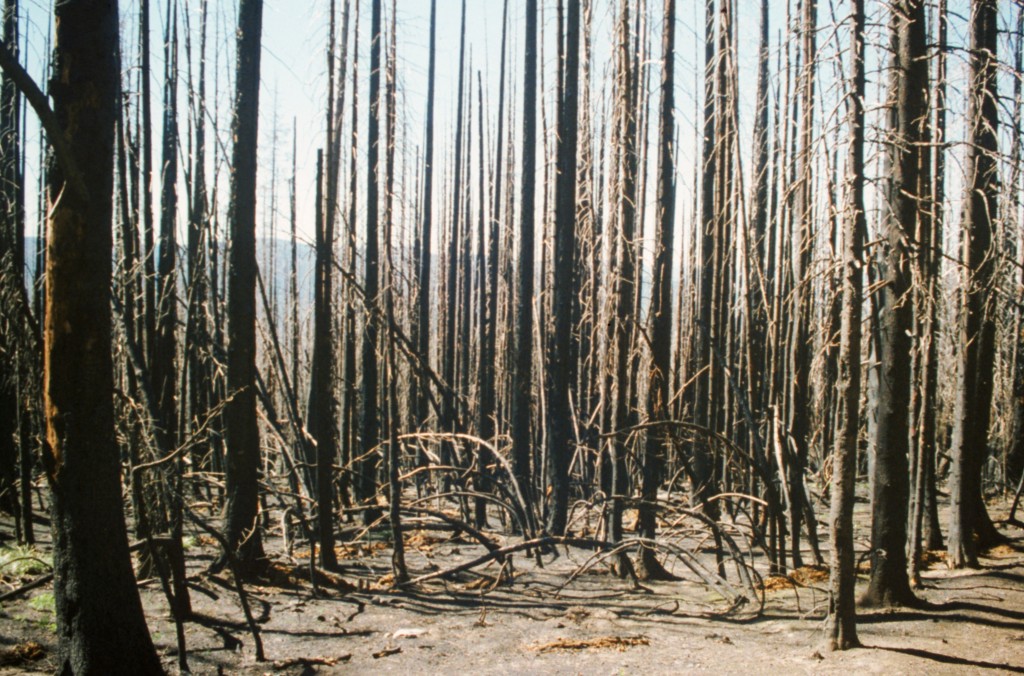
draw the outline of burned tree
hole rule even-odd
[[[836,444],[832,456],[833,480],[831,500],[830,529],[832,550],[830,564],[831,576],[828,638],[832,650],[844,650],[859,645],[856,629],[853,511],[860,416],[860,388],[861,322],[864,242],[867,225],[864,202],[865,92],[864,35],[865,19],[864,0],[855,0],[851,14],[852,51],[850,59],[850,79],[848,95],[850,139],[847,178],[847,207],[843,222],[843,250],[842,299],[838,383],[839,427],[835,435]]]
[[[118,452],[114,441],[113,374],[111,343],[111,282],[113,163],[114,134],[120,90],[118,4],[68,0],[56,5],[55,77],[51,92],[59,133],[68,156],[50,166],[48,176],[50,208],[44,336],[44,403],[46,430],[44,459],[50,483],[58,647],[58,673],[157,674],[163,673],[146,626],[130,560],[122,503]]]
[[[951,502],[948,541],[948,566],[956,568],[977,566],[977,550],[995,543],[1000,537],[988,515],[982,495],[981,470],[986,455],[991,412],[995,354],[994,284],[996,260],[992,250],[994,226],[999,213],[997,63],[998,8],[996,0],[973,0],[971,13],[970,82],[968,105],[968,140],[964,209],[962,216],[963,240],[961,257],[964,264],[961,295],[962,308],[958,329],[958,368],[950,485]]]
[[[236,551],[243,569],[253,572],[263,555],[262,538],[257,520],[260,458],[259,433],[256,404],[256,196],[258,118],[263,0],[241,0],[238,14],[236,88],[232,126],[233,148],[229,216],[229,234],[231,243],[228,265],[228,352],[227,385],[230,397],[224,412],[227,438],[226,479],[227,498],[225,531],[229,547]]]

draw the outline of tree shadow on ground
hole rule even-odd
[[[1013,673],[1024,673],[1024,667],[968,659],[922,649],[873,646],[863,646],[866,648],[897,653],[950,665],[975,669],[989,669],[1005,671]]]

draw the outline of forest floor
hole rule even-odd
[[[337,575],[321,575],[315,595],[303,559],[284,556],[280,538],[267,540],[275,574],[262,585],[246,586],[268,660],[258,663],[229,574],[210,575],[204,572],[217,553],[213,540],[194,534],[189,537],[189,572],[193,577],[192,604],[203,620],[186,624],[188,664],[196,674],[489,673],[883,673],[887,674],[1024,673],[1024,530],[1003,526],[1012,543],[986,553],[978,570],[948,571],[940,554],[933,555],[918,594],[928,605],[913,609],[859,612],[858,631],[865,648],[832,654],[824,648],[827,572],[811,566],[765,584],[763,611],[758,614],[759,600],[734,609],[696,581],[645,583],[640,587],[610,575],[601,564],[567,583],[593,553],[559,548],[559,557],[545,556],[543,568],[518,554],[513,581],[496,584],[497,563],[446,581],[434,580],[402,593],[387,590],[391,550],[384,542],[339,547],[342,569]],[[52,586],[45,585],[0,604],[0,673],[53,673],[55,647]],[[407,535],[409,563],[414,576],[469,560],[484,551],[479,545],[439,533],[419,532]],[[175,629],[158,580],[139,583],[151,633],[169,673],[177,671]],[[38,573],[40,569],[0,560],[0,595]],[[858,534],[867,534],[867,505],[857,504]],[[14,532],[11,521],[0,518],[0,539]],[[1005,517],[1005,505],[998,501],[990,506],[994,518]],[[44,560],[48,555],[48,533],[45,539],[39,550]],[[515,541],[495,534],[500,543]]]

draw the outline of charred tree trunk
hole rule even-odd
[[[112,191],[114,132],[120,87],[118,12],[116,2],[104,3],[66,1],[56,5],[55,71],[62,75],[53,81],[51,94],[61,133],[74,130],[64,138],[70,156],[49,167],[50,224],[47,259],[46,315],[44,333],[44,402],[46,418],[45,458],[52,491],[52,516],[59,673],[158,674],[163,672],[148,632],[132,570],[122,504],[119,460],[114,438],[111,321]],[[89,171],[74,177],[67,172],[68,161]]]
[[[885,280],[880,299],[881,343],[872,508],[872,570],[870,584],[861,602],[869,606],[911,605],[916,600],[909,586],[906,554],[909,489],[909,449],[911,393],[911,334],[913,330],[912,265],[910,245],[916,237],[921,198],[919,179],[922,145],[926,140],[928,80],[925,47],[924,3],[920,0],[901,0],[894,9],[891,28],[894,48],[891,89],[895,96],[891,116],[891,180],[889,200],[889,216],[885,221]]]
[[[580,31],[580,2],[569,2],[567,14],[563,71],[563,87],[560,92],[558,129],[553,302],[555,332],[549,344],[548,442],[549,478],[551,489],[551,501],[547,531],[555,535],[564,535],[568,510],[569,486],[569,467],[576,449],[571,398],[571,392],[576,381],[579,340],[573,322],[579,298],[576,276],[577,213],[576,209]]]
[[[480,350],[478,376],[481,385],[478,428],[480,437],[488,441],[492,440],[496,431],[496,406],[498,386],[496,379],[496,338],[499,318],[498,309],[499,290],[498,281],[500,226],[504,220],[501,215],[504,169],[504,144],[506,57],[506,48],[508,24],[508,0],[504,0],[499,78],[498,122],[495,146],[496,154],[492,180],[493,200],[488,220],[486,257],[480,256],[484,264],[480,271],[481,279],[480,314]],[[480,515],[478,509],[478,516],[483,516],[483,520],[477,519],[477,527],[486,527],[486,513]],[[480,462],[481,470],[492,461],[485,455]],[[483,251],[484,241],[481,235],[480,246]],[[481,144],[481,165],[484,162]],[[481,94],[481,115],[483,102]]]
[[[978,550],[992,545],[1001,537],[989,518],[982,495],[981,469],[988,452],[987,443],[991,414],[995,353],[994,288],[996,257],[992,251],[994,226],[998,217],[998,106],[997,69],[998,3],[994,0],[973,0],[972,5],[970,59],[970,77],[965,199],[962,218],[964,278],[962,284],[962,304],[958,344],[960,362],[957,382],[950,487],[951,500],[947,563],[951,568],[976,567]]]
[[[444,349],[442,355],[442,368],[445,387],[442,399],[442,418],[440,422],[441,431],[447,433],[458,433],[456,420],[460,417],[457,409],[459,388],[458,367],[459,356],[469,347],[458,340],[460,328],[459,324],[460,292],[459,280],[460,260],[460,242],[469,232],[464,233],[463,201],[463,146],[465,100],[466,4],[463,0],[458,67],[459,72],[457,92],[454,151],[454,163],[450,235],[447,249],[446,290],[444,298],[447,302],[444,329]],[[453,449],[451,443],[445,442],[441,448],[441,461],[444,466],[452,464]]]
[[[23,219],[19,218],[19,175],[20,141],[19,118],[20,98],[12,77],[5,75],[0,83],[0,281],[7,290],[16,291],[23,285],[23,251],[19,248],[20,233],[23,227]],[[19,410],[17,360],[5,358],[0,369],[0,509],[15,517],[17,534],[21,540],[23,525],[19,506],[16,470],[19,462],[19,450],[16,441]],[[16,60],[19,54],[18,21],[18,4],[16,0],[5,0],[2,11],[2,40]],[[8,328],[8,338],[15,333]],[[24,525],[31,529],[31,524],[25,521]]]
[[[675,186],[674,181],[675,167],[673,149],[675,126],[674,122],[675,0],[664,0],[662,46],[661,103],[659,130],[658,182],[657,188],[658,208],[656,216],[653,295],[651,309],[651,360],[647,400],[647,414],[650,421],[669,420],[669,412],[672,344],[672,267],[674,244]],[[654,508],[665,464],[666,448],[672,444],[671,433],[660,434],[652,429],[648,434],[644,451],[641,493],[642,505],[639,511],[639,528],[641,537],[653,540],[656,536],[656,512]],[[654,579],[669,577],[650,549],[642,549],[636,569],[641,578]]]
[[[142,267],[144,278],[143,285],[144,289],[142,327],[147,363],[152,359],[155,348],[157,305],[153,211],[152,178],[153,174],[152,163],[153,144],[151,78],[150,0],[140,0],[140,35],[139,42],[142,127],[139,134],[141,169],[140,179],[142,198]]]
[[[515,341],[512,392],[512,455],[515,478],[529,505],[531,500],[530,481],[530,462],[532,446],[531,418],[533,405],[534,260],[536,150],[537,138],[536,122],[537,104],[537,17],[538,13],[537,0],[526,0],[525,14],[521,192],[520,203],[520,224],[515,312]]]
[[[422,202],[421,209],[421,219],[417,235],[418,253],[416,264],[416,310],[413,328],[414,339],[420,358],[429,363],[430,347],[430,311],[431,305],[430,280],[432,253],[434,139],[434,111],[436,72],[436,0],[431,0],[427,100],[426,107]],[[412,379],[410,397],[413,403],[414,423],[417,428],[423,426],[428,416],[428,383],[423,379],[417,376]]]
[[[258,485],[260,462],[260,450],[256,408],[256,284],[257,270],[256,249],[256,184],[261,42],[263,6],[262,0],[240,0],[237,39],[236,97],[232,125],[233,149],[229,214],[228,325],[228,348],[227,386],[230,398],[225,408],[227,442],[226,473],[226,536],[230,549],[235,550],[244,573],[253,573],[263,556],[262,538],[258,522]]]
[[[320,548],[321,565],[328,569],[336,567],[337,561],[334,549],[333,516],[333,466],[337,453],[336,431],[338,426],[334,387],[336,372],[336,357],[331,306],[334,295],[333,289],[335,204],[338,159],[334,150],[335,122],[334,117],[335,41],[335,3],[331,0],[327,61],[328,83],[328,100],[326,122],[327,168],[324,174],[322,152],[318,152],[317,175],[317,225],[315,237],[314,321],[313,354],[310,375],[310,393],[307,414],[307,424],[316,442],[315,465],[315,494],[317,502],[317,538]],[[344,81],[344,72],[339,76]]]
[[[368,500],[374,495],[379,460],[377,455],[380,438],[380,425],[378,405],[378,389],[379,385],[377,355],[378,322],[375,316],[380,288],[379,279],[379,181],[383,178],[379,157],[380,123],[381,13],[381,0],[371,0],[371,43],[369,97],[369,124],[368,129],[365,243],[365,276],[364,281],[366,313],[361,350],[361,398],[363,406],[361,421],[361,449],[365,458],[360,467],[361,499]],[[363,516],[368,522],[376,516],[367,511]]]

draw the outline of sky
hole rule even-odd
[[[297,199],[300,236],[311,241],[315,210],[315,157],[325,129],[327,19],[329,0],[265,0],[260,125],[260,199],[262,233],[288,236],[287,201],[293,123],[297,131]],[[682,241],[692,215],[694,172],[699,151],[699,104],[702,96],[703,2],[678,1],[676,72],[676,100],[679,236]],[[429,0],[397,0],[397,26],[399,159],[416,156],[423,142],[427,83]],[[220,123],[220,135],[209,173],[223,183],[220,194],[226,195],[226,156],[230,152],[229,123],[236,1],[209,0],[210,31],[207,61],[210,72],[209,104]],[[437,105],[435,166],[444,177],[450,165],[457,81],[461,0],[438,0]],[[476,70],[481,72],[490,135],[496,126],[497,87],[502,19],[502,0],[466,0],[467,58],[472,60],[475,107]],[[841,20],[848,14],[847,3],[819,1],[819,124],[834,128],[841,120],[837,72],[844,72],[846,62],[836,61],[836,44],[845,44],[843,32],[831,30],[832,12]],[[741,149],[747,169],[755,92],[759,3],[754,0],[737,0]],[[27,40],[26,61],[31,72],[41,79],[51,10],[46,0],[21,0],[23,44]],[[601,82],[610,71],[617,0],[594,0],[594,82]],[[159,138],[163,57],[160,48],[167,0],[151,0],[154,137]],[[549,121],[553,111],[555,0],[541,0],[545,99]],[[350,0],[360,8],[359,64],[360,138],[365,140],[370,0]],[[136,61],[138,0],[121,0],[123,60],[129,89],[134,89],[132,70]],[[522,32],[524,0],[510,0],[509,68],[516,97],[521,89]],[[648,0],[652,43],[646,59],[651,68],[650,106],[656,111],[662,13],[660,0]],[[773,0],[771,20],[773,74],[783,36],[786,2]],[[414,201],[414,167],[399,167],[399,214]],[[952,0],[953,21],[951,41],[962,45],[965,33],[966,0]],[[875,100],[886,79],[877,58],[869,67],[869,97]],[[199,0],[177,0],[179,16],[198,24]],[[884,45],[886,17],[878,15],[868,42]],[[38,147],[38,125],[29,117],[27,138],[30,149]],[[38,175],[38,150],[30,150],[27,165],[30,178]],[[181,56],[180,102],[188,101],[185,91],[186,58]],[[964,70],[963,59],[955,55],[950,68],[955,80]],[[820,136],[820,143],[835,145],[843,140],[830,130]],[[1000,5],[1007,24],[1010,20],[1012,3],[1007,0]],[[390,0],[385,0],[384,31],[391,24]],[[521,103],[513,101],[518,130]],[[954,84],[950,102],[963,97]],[[38,214],[30,194],[30,219]],[[960,124],[955,110],[950,122],[954,129]],[[278,194],[273,204],[269,195],[274,185]],[[345,0],[337,0],[340,30],[340,14]],[[359,157],[365,162],[364,142]],[[352,97],[351,81],[345,95]],[[182,144],[187,127],[182,123]]]

